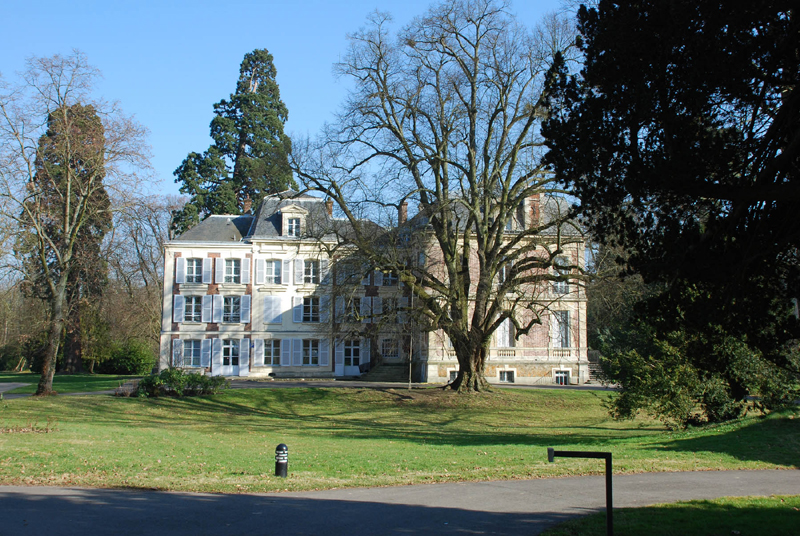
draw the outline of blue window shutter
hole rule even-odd
[[[240,263],[241,269],[240,276],[241,274],[241,283],[246,285],[250,283],[250,278],[251,264],[252,258],[242,258]]]
[[[208,323],[212,322],[212,303],[213,295],[202,295],[202,312],[201,321],[204,323]]]
[[[180,323],[184,321],[185,304],[185,300],[184,296],[180,295],[174,295],[173,304],[173,322]]]
[[[382,297],[378,296],[372,298],[372,311],[373,317],[377,317],[383,314]],[[373,321],[377,323],[380,319],[374,318]]]
[[[329,360],[330,356],[330,347],[328,339],[323,339],[319,341],[319,365],[324,367],[328,367],[330,362]]]
[[[242,377],[245,376],[249,376],[249,367],[250,345],[250,338],[244,338],[240,340],[239,372],[238,376]]]
[[[283,260],[282,263],[281,284],[286,285],[290,285],[290,275],[292,272],[292,260]]]
[[[223,319],[223,309],[224,301],[222,295],[217,294],[212,296],[213,300],[212,318],[212,322],[217,323],[221,323]]]
[[[202,276],[202,284],[212,284],[212,270],[213,258],[203,258],[202,263],[202,267],[203,271]]]
[[[330,314],[330,296],[326,295],[322,295],[320,298],[320,322],[325,323],[329,322]]]
[[[293,356],[293,360],[292,365],[295,366],[302,366],[302,343],[303,343],[302,339],[292,339]]]
[[[175,339],[171,342],[173,343],[172,350],[173,348],[172,363],[173,367],[183,367],[183,341],[180,339]]]
[[[294,261],[294,285],[302,285],[304,280],[304,260],[297,258]]]
[[[303,298],[299,296],[295,296],[292,298],[293,302],[293,322],[298,323],[302,323],[303,303]]]
[[[283,339],[281,342],[281,347],[280,366],[291,366],[291,354],[292,350],[291,339]]]
[[[224,276],[225,260],[219,257],[215,259],[215,283],[219,284],[224,282]]]
[[[186,259],[182,257],[178,257],[175,261],[175,282],[180,284],[186,282]]]
[[[263,366],[264,362],[263,360],[264,354],[264,339],[253,339],[253,353],[252,358],[253,366]]]
[[[335,349],[334,353],[335,365],[344,365],[344,343],[340,340],[335,341],[334,349]]]
[[[220,338],[211,338],[212,344],[212,358],[211,375],[221,375],[222,357],[222,342]]]
[[[265,282],[265,269],[266,263],[265,259],[256,259],[255,282],[256,285],[263,285]]]
[[[334,321],[339,323],[343,321],[344,315],[345,301],[343,296],[336,296],[334,304]]]
[[[319,263],[320,269],[320,280],[321,284],[330,284],[330,278],[329,261],[326,259],[321,259]]]
[[[373,277],[374,285],[377,286],[382,286],[383,282],[383,275],[382,271],[378,270],[375,270],[374,273]]]
[[[359,364],[369,364],[371,360],[370,347],[370,339],[365,337],[360,339],[360,359]],[[363,369],[362,372],[366,372]]]
[[[201,367],[210,367],[212,348],[212,339],[203,339],[201,342]]]
[[[250,323],[251,311],[251,295],[242,295],[240,302],[241,307],[240,310],[240,322],[245,324]]]
[[[371,319],[371,297],[361,297],[360,302],[360,309],[359,313],[362,318],[362,323],[370,323]]]
[[[408,315],[409,297],[401,297],[399,301],[398,322],[403,324],[407,323],[408,319]]]

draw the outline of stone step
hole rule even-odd
[[[406,365],[402,364],[382,364],[372,369],[367,373],[361,376],[360,379],[364,381],[377,382],[395,382],[399,383],[408,381],[408,370]]]

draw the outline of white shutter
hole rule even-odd
[[[282,265],[281,284],[286,285],[290,285],[290,275],[292,270],[291,265],[292,267],[292,260],[283,260]]]
[[[281,342],[281,347],[280,366],[291,366],[291,353],[292,349],[291,347],[292,339],[283,339]]]
[[[275,323],[279,324],[282,323],[281,301],[282,302],[281,296],[264,296],[264,322],[269,323]]]
[[[250,283],[251,259],[249,258],[243,258],[240,263],[241,269],[241,283],[246,285]]]
[[[334,357],[336,365],[344,365],[344,343],[340,340],[336,340],[334,347]]]
[[[183,367],[183,341],[180,339],[173,339],[172,354],[172,367]]]
[[[182,257],[175,258],[175,283],[186,283],[186,259]]]
[[[322,295],[320,298],[320,322],[325,323],[329,322],[330,316],[330,296],[326,295]]]
[[[240,302],[240,322],[246,324],[250,323],[251,311],[251,295],[242,295]]]
[[[225,260],[221,258],[215,258],[215,283],[219,284],[224,282],[224,276]]]
[[[330,347],[328,339],[323,339],[319,341],[319,365],[324,367],[328,367],[330,363],[329,359],[330,357]]]
[[[184,321],[185,304],[185,300],[184,296],[180,295],[174,295],[173,304],[173,322],[180,323]]]
[[[361,338],[360,345],[360,365],[365,364],[369,364],[371,360],[370,349],[370,338]]]
[[[383,272],[379,270],[375,270],[374,272],[373,281],[375,286],[382,286],[383,282]]]
[[[212,339],[203,339],[201,343],[201,367],[210,367],[212,344]]]
[[[211,375],[221,375],[222,357],[222,342],[220,338],[215,338],[211,339],[212,343],[212,356]]]
[[[329,261],[326,259],[322,259],[319,261],[320,273],[320,280],[321,284],[329,284],[330,282],[329,265]]]
[[[298,323],[302,323],[303,305],[303,298],[299,296],[292,297],[293,305],[293,322]]]
[[[369,285],[370,277],[370,273],[368,270],[362,278],[361,283],[361,284],[365,286]],[[363,269],[368,269],[365,267],[363,267]]]
[[[265,259],[256,259],[256,264],[255,285],[263,285],[265,282],[265,269],[266,263]]]
[[[218,294],[212,296],[213,300],[212,319],[212,323],[221,323],[223,319],[223,307],[224,303],[223,296]]]
[[[496,332],[496,346],[504,348],[511,346],[509,342],[510,337],[510,319],[505,319],[499,326]]]
[[[292,361],[292,366],[302,366],[302,339],[292,339],[292,350],[293,348],[292,356],[293,360]]]
[[[304,260],[295,258],[294,263],[294,285],[302,285],[304,280]]]
[[[375,317],[374,321],[376,322],[379,320],[377,317],[383,314],[382,297],[372,297],[372,313]]]
[[[202,275],[202,284],[212,284],[212,270],[213,258],[203,258],[202,265],[203,272]]]
[[[264,339],[253,339],[253,353],[252,358],[253,366],[264,366],[264,361],[263,359],[264,355]]]
[[[397,314],[398,316],[398,322],[403,324],[408,322],[408,313],[409,297],[401,297],[399,300],[399,310]]]
[[[212,295],[202,295],[202,306],[201,321],[204,323],[208,323],[212,322]]]
[[[246,338],[240,340],[239,368],[239,377],[249,376],[249,366],[250,344],[250,339]]]
[[[359,313],[362,318],[362,323],[370,323],[371,319],[371,297],[361,297],[360,302],[360,309]]]
[[[344,313],[345,301],[343,296],[336,296],[334,303],[334,322],[342,322],[344,317]]]

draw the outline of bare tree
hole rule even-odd
[[[29,255],[48,288],[49,325],[47,350],[37,395],[51,394],[56,357],[62,336],[65,316],[65,296],[68,280],[77,263],[76,244],[84,227],[94,216],[131,203],[146,178],[142,174],[150,169],[148,158],[149,149],[145,143],[146,129],[121,113],[115,105],[91,99],[91,90],[99,72],[88,64],[84,55],[77,51],[68,57],[30,58],[19,84],[12,86],[4,82],[0,88],[0,206],[3,216],[25,230]],[[111,203],[95,203],[106,192]],[[20,262],[17,267],[24,271],[27,267]]]
[[[551,269],[568,244],[582,241],[579,231],[570,225],[572,213],[558,182],[541,163],[543,144],[537,130],[547,111],[539,99],[553,55],[559,50],[569,56],[573,41],[572,26],[552,15],[535,32],[519,25],[505,3],[485,0],[445,0],[394,35],[389,31],[391,16],[379,12],[370,16],[366,26],[351,36],[347,58],[335,68],[355,84],[336,125],[331,126],[319,146],[294,144],[295,171],[309,189],[320,191],[333,200],[349,223],[341,241],[352,245],[377,268],[395,271],[410,291],[425,329],[441,329],[450,339],[460,364],[454,390],[482,390],[488,387],[483,375],[491,336],[506,319],[511,319],[518,337],[530,331],[548,305],[541,288],[551,282],[575,276],[578,262]],[[417,215],[406,222],[394,215],[408,202]],[[365,217],[382,224],[387,231],[379,234]]]

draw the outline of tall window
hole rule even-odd
[[[551,334],[553,341],[553,346],[557,348],[569,348],[571,344],[570,340],[569,311],[555,311],[552,313],[554,323],[551,327]]]
[[[302,322],[320,322],[320,297],[309,296],[303,298],[303,311]]]
[[[344,340],[344,366],[358,366],[360,363],[360,342],[358,339]]]
[[[319,340],[314,340],[304,339],[303,342],[303,365],[319,365]]]
[[[280,260],[269,260],[265,262],[265,284],[281,284],[281,264],[282,264]]]
[[[202,283],[202,259],[198,258],[190,258],[186,260],[186,283]]]
[[[382,283],[383,286],[397,286],[398,282],[398,277],[397,273],[393,271],[389,271],[384,273]]]
[[[569,266],[570,262],[569,258],[564,256],[557,256],[554,260],[553,266],[555,275],[562,276],[567,276],[570,272]],[[553,292],[561,295],[569,293],[569,285],[568,281],[557,281],[553,283]]]
[[[183,366],[188,367],[201,367],[201,340],[183,340]]]
[[[300,235],[300,218],[287,218],[287,229],[286,236],[297,237]]]
[[[239,340],[235,339],[228,339],[222,341],[222,366],[239,366]]]
[[[184,301],[185,299],[184,320],[186,322],[202,322],[202,296],[185,296]]]
[[[241,297],[237,296],[225,296],[223,302],[223,322],[232,322],[237,323],[241,321]]]
[[[280,365],[280,360],[281,340],[277,339],[264,340],[264,365],[271,365],[275,366]]]
[[[353,297],[348,299],[345,310],[345,317],[343,321],[351,323],[360,322],[360,309],[361,297]]]
[[[224,282],[229,283],[241,283],[241,261],[238,259],[225,259],[225,269]]]
[[[304,284],[319,284],[320,280],[319,264],[319,260],[304,260]]]
[[[381,340],[381,353],[383,358],[387,358],[391,359],[399,357],[397,341],[394,339],[386,338]]]
[[[383,299],[382,309],[382,313],[388,322],[399,322],[398,307],[398,303],[397,298],[393,297],[388,297]]]

